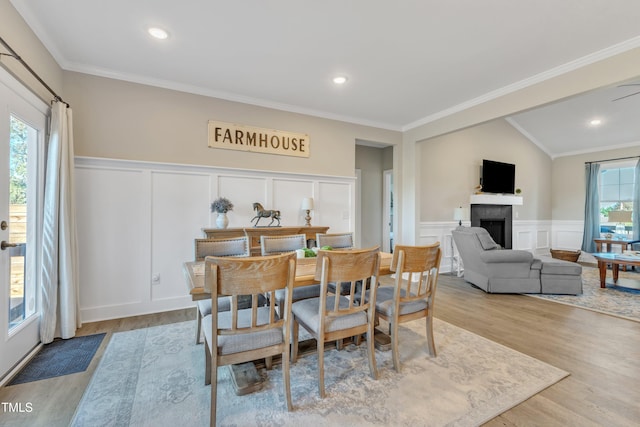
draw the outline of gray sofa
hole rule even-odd
[[[521,250],[504,250],[499,247],[484,228],[478,227],[458,227],[452,234],[464,266],[464,279],[469,282],[489,293],[532,293],[555,294],[582,294],[581,264],[556,259],[549,257],[534,257],[530,252]]]

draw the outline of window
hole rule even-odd
[[[635,166],[627,162],[622,163],[612,163],[602,167],[600,173],[599,191],[601,220],[601,232],[606,233],[631,234],[632,230],[631,213],[633,209],[634,187],[634,176]],[[620,210],[624,214],[619,214]]]

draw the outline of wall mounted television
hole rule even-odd
[[[513,164],[505,163],[483,159],[482,174],[481,173],[482,179],[481,183],[483,192],[490,193],[514,194],[515,186],[515,165]]]

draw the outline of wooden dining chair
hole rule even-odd
[[[319,248],[329,246],[333,249],[350,249],[354,247],[353,232],[348,232],[346,233],[336,233],[328,234],[316,233],[316,243]],[[349,283],[341,283],[341,294],[346,295],[349,293],[350,285]],[[335,283],[329,283],[329,288],[333,293],[336,288]],[[361,287],[361,284],[357,285]]]
[[[292,303],[293,323],[292,361],[297,361],[299,324],[303,326],[317,341],[319,392],[321,397],[325,397],[324,376],[324,350],[325,342],[338,340],[367,333],[367,347],[370,375],[377,380],[377,371],[374,348],[374,331],[376,290],[380,261],[379,247],[367,249],[342,251],[318,251],[315,279],[320,281],[321,296]],[[371,285],[367,292],[367,301],[359,304],[355,302],[357,281],[365,281],[371,278]],[[328,286],[329,282],[350,282],[350,295],[344,296],[330,292]]]
[[[249,241],[244,235],[243,237],[214,239],[204,238],[198,238],[194,240],[194,255],[195,261],[203,261],[206,256],[215,256],[246,257],[250,255]],[[197,301],[196,306],[197,310],[196,317],[197,324],[196,337],[196,344],[201,343],[201,326],[202,318],[211,313],[211,299],[207,299]],[[230,302],[228,298],[225,298],[217,304],[220,311],[229,311],[230,307]]]
[[[280,254],[295,251],[306,247],[306,234],[271,236],[264,235],[260,236],[261,252],[263,256],[268,255]],[[308,298],[318,297],[320,294],[320,285],[314,284],[294,288],[292,299],[293,302]],[[276,296],[278,304],[284,301],[284,295],[283,291],[277,291]]]
[[[426,246],[417,246],[395,245],[391,266],[391,271],[396,273],[394,286],[383,286],[378,288],[375,304],[375,310],[376,316],[389,322],[389,331],[392,343],[392,354],[394,367],[397,372],[401,371],[399,352],[398,325],[402,323],[424,318],[426,322],[426,332],[428,351],[431,356],[436,357],[436,351],[433,333],[433,317],[434,301],[439,273],[441,254],[440,244],[439,242]],[[414,277],[418,278],[414,281]]]
[[[283,381],[287,410],[291,411],[293,407],[291,398],[289,366],[290,348],[291,295],[295,279],[296,257],[293,253],[273,256],[241,258],[219,257],[205,257],[205,289],[211,292],[212,313],[204,317],[202,322],[205,339],[205,384],[211,384],[211,426],[216,425],[217,378],[217,367],[226,365],[243,363],[264,358],[267,369],[271,369],[273,355],[281,355],[282,361]],[[238,298],[243,295],[251,295],[252,301],[251,307],[246,309],[237,309]],[[231,297],[231,311],[218,311],[217,307],[220,297]],[[275,290],[281,290],[285,292],[284,304],[279,307],[281,315],[276,312]],[[265,307],[258,304],[259,296],[267,292],[269,302]]]

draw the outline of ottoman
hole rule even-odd
[[[547,257],[538,257],[542,263],[540,275],[541,285],[541,294],[571,294],[575,295],[582,294],[582,277],[581,279],[582,267],[580,264],[568,261]]]

